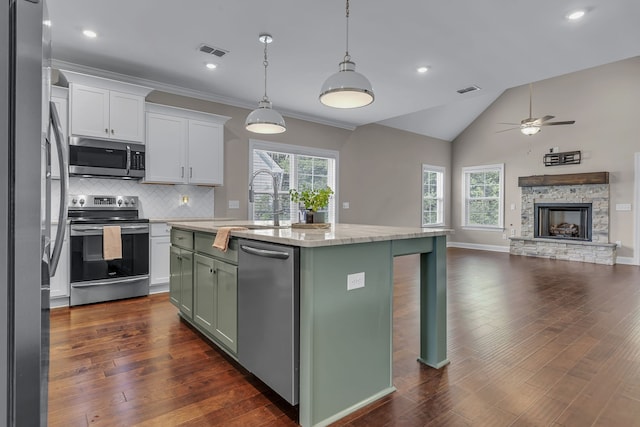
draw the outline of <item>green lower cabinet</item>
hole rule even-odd
[[[189,251],[171,245],[170,250],[170,299],[171,303],[178,307],[183,314],[190,319],[193,317],[193,275],[192,271],[193,253]]]
[[[198,254],[195,254],[193,264],[194,278],[194,315],[193,319],[196,324],[210,334],[235,354],[237,347],[237,266]]]
[[[235,353],[237,350],[237,266],[227,263],[222,262],[215,260],[215,271],[217,271],[217,284],[214,296],[214,336]]]

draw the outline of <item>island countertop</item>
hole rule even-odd
[[[398,240],[448,235],[453,233],[452,229],[438,228],[405,227],[333,223],[329,229],[319,229],[293,228],[289,224],[274,228],[269,221],[229,220],[213,221],[176,221],[168,222],[169,226],[187,230],[214,233],[221,227],[245,227],[249,230],[232,230],[231,235],[255,240],[301,247],[314,247],[342,245],[392,240]]]

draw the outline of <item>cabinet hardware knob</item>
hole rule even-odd
[[[111,130],[111,134],[114,134],[114,130],[112,128]]]
[[[210,273],[212,273],[213,275],[214,271],[211,267],[210,269]]]
[[[105,133],[109,134],[107,133],[109,132],[107,128],[105,128]]]

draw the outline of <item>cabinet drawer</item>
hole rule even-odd
[[[165,223],[151,223],[150,226],[150,236],[153,237],[162,237],[169,236],[170,234],[171,227],[169,226]]]
[[[195,250],[198,252],[210,255],[219,259],[225,260],[230,262],[237,263],[238,255],[238,242],[237,238],[230,237],[227,251],[223,252],[212,246],[215,239],[216,234],[195,233]]]
[[[178,229],[172,228],[171,233],[171,244],[182,248],[192,250],[193,248],[193,233],[189,231],[180,230]]]

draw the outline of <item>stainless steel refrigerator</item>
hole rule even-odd
[[[58,133],[59,123],[51,130],[49,123],[52,113],[49,106],[50,70],[49,64],[50,40],[43,0],[0,0],[0,131],[0,426],[44,426],[47,422],[47,401],[49,346],[49,278],[57,263],[51,258],[50,229],[50,183],[48,178],[51,132]],[[57,227],[64,232],[65,226]]]

